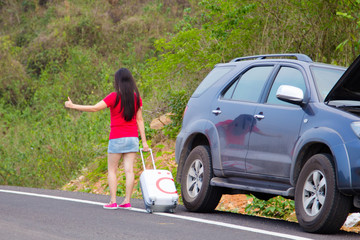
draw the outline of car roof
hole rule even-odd
[[[298,53],[288,53],[284,54],[275,54],[257,55],[243,57],[239,57],[231,60],[230,62],[237,62],[247,60],[252,60],[250,59],[256,60],[267,59],[272,58],[272,59],[276,58],[281,59],[285,58],[294,59],[305,62],[309,62],[310,63],[314,61],[308,56],[304,54]]]
[[[296,53],[292,53],[288,54],[276,54],[258,55],[248,56],[235,58],[230,61],[226,63],[220,63],[216,64],[216,67],[226,66],[233,65],[240,66],[245,65],[249,65],[250,62],[257,63],[262,63],[260,62],[269,63],[273,63],[280,62],[284,63],[288,62],[300,64],[300,65],[313,66],[321,67],[338,69],[342,70],[346,70],[346,67],[330,64],[319,62],[315,62],[308,56],[304,54]]]

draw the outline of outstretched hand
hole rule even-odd
[[[65,102],[65,107],[67,108],[71,108],[73,104],[70,98],[68,96],[68,101]]]

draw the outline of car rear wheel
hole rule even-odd
[[[185,163],[182,174],[181,185],[181,189],[182,197],[184,204],[187,209],[191,211],[204,212],[208,212],[214,210],[218,204],[222,195],[221,193],[221,189],[211,186],[210,183],[213,174],[211,162],[211,156],[210,151],[208,146],[201,145],[194,148],[190,153]]]
[[[325,233],[334,233],[342,226],[350,210],[351,204],[351,198],[344,195],[338,191],[336,183],[335,170],[332,164],[332,156],[328,154],[316,154],[309,159],[301,171],[296,185],[295,196],[295,205],[296,215],[299,223],[304,230],[308,232]]]

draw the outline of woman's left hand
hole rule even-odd
[[[148,152],[149,151],[149,147],[147,143],[143,143],[143,151]]]

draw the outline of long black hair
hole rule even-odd
[[[118,104],[121,98],[120,112],[123,112],[123,114],[125,121],[131,121],[136,113],[140,106],[140,95],[134,79],[130,71],[126,68],[120,68],[115,74],[114,87],[117,94],[115,105],[114,108]],[[134,92],[136,95],[136,104],[135,103]],[[135,108],[136,105],[136,109]]]

